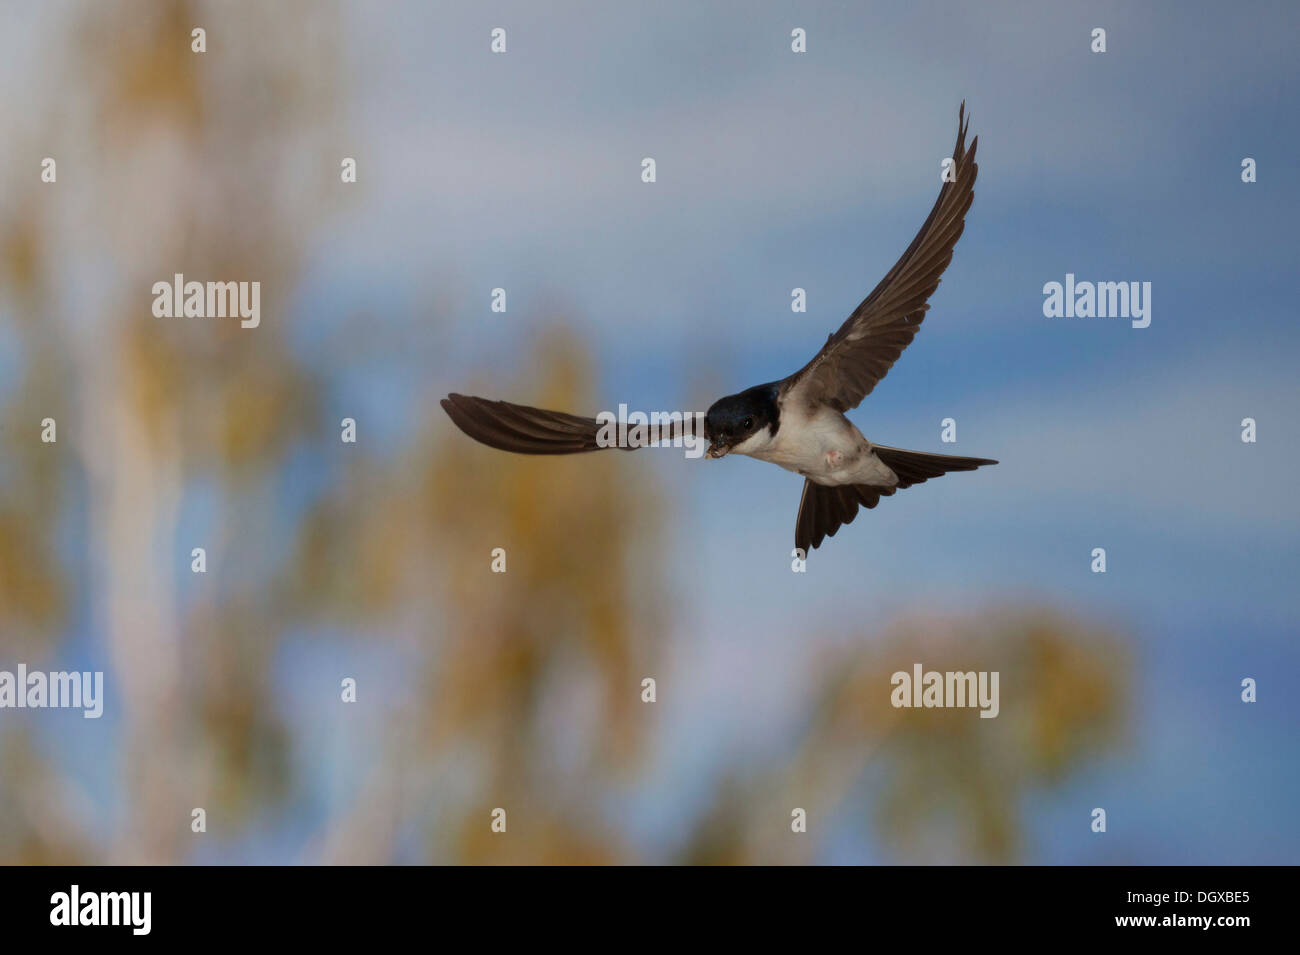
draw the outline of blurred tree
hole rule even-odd
[[[806,862],[815,857],[819,839],[792,837],[788,824],[791,807],[802,807],[827,830],[831,818],[840,839],[846,839],[857,814],[871,818],[878,847],[893,861],[908,863],[1006,863],[1021,860],[1025,849],[1024,804],[1032,793],[1055,785],[1119,743],[1126,723],[1129,688],[1126,644],[1112,634],[1049,610],[1015,609],[952,618],[920,616],[905,619],[870,644],[851,647],[825,662],[809,726],[788,762],[751,779],[746,791],[763,794],[739,808],[715,805],[712,821],[698,830],[687,851],[693,860],[719,862]],[[1000,713],[986,720],[971,708],[895,708],[891,702],[891,675],[910,672],[919,661],[927,671],[999,671]]]
[[[7,452],[0,495],[0,622],[7,658],[47,662],[69,630],[90,637],[93,657],[111,660],[108,684],[119,726],[122,824],[110,826],[103,797],[91,806],[99,818],[53,823],[27,812],[5,820],[0,852],[17,843],[36,862],[67,855],[43,835],[55,831],[100,834],[79,849],[82,858],[174,862],[188,851],[190,807],[202,805],[229,825],[284,788],[285,744],[266,681],[279,623],[268,616],[276,601],[265,582],[274,560],[267,514],[278,473],[294,443],[313,433],[319,386],[292,358],[282,317],[327,178],[310,176],[334,99],[333,18],[316,4],[196,4],[176,2],[93,5],[67,14],[74,40],[43,111],[48,127],[30,130],[33,157],[52,151],[60,162],[58,183],[41,184],[30,163],[8,168],[0,231],[7,309],[24,373],[17,389],[3,396]],[[261,281],[266,321],[253,333],[230,321],[158,319],[151,314],[152,283],[175,274]],[[196,603],[185,598],[190,542],[177,536],[185,495],[197,486],[214,491],[217,540],[207,541],[209,576]],[[2,752],[27,764],[3,773],[6,788],[58,774],[33,747],[11,743]],[[218,53],[192,54],[189,31],[202,20]],[[37,424],[47,415],[58,420],[58,444],[40,445]],[[35,811],[57,813],[63,803],[17,800]]]
[[[394,786],[380,786],[369,794],[384,807],[359,814],[357,824],[382,816],[428,831],[430,858],[442,861],[578,862],[619,860],[618,841],[597,808],[605,788],[635,767],[646,723],[639,679],[655,667],[663,595],[655,521],[660,505],[646,477],[619,453],[543,459],[504,454],[475,444],[451,427],[433,400],[424,438],[391,469],[359,469],[311,512],[304,525],[295,589],[302,612],[339,620],[398,607],[409,618],[423,659],[419,702],[402,716],[411,724],[392,734],[384,772],[396,776],[402,766],[423,767],[405,803]],[[516,387],[553,407],[591,407],[585,384],[589,377],[577,340],[555,328],[538,337],[534,374]],[[500,806],[513,821],[510,840],[493,839],[488,814]],[[495,548],[505,551],[505,573],[490,572]],[[385,501],[385,515],[376,519],[373,504]],[[396,850],[371,846],[381,860]],[[365,842],[359,835],[343,840],[351,847]],[[588,727],[575,738],[565,726]]]
[[[313,844],[325,859],[389,861],[410,829],[427,832],[428,859],[500,859],[502,844],[479,839],[492,806],[515,808],[511,860],[614,860],[618,842],[599,820],[594,779],[632,766],[640,745],[639,681],[653,657],[659,607],[650,487],[613,454],[579,461],[523,461],[465,445],[434,403],[413,444],[388,457],[341,442],[321,411],[329,401],[331,362],[346,362],[353,340],[309,366],[292,344],[285,316],[312,233],[338,193],[329,142],[340,72],[335,16],[318,4],[202,4],[177,1],[90,7],[74,15],[74,47],[32,150],[58,147],[59,183],[40,184],[34,166],[9,168],[0,228],[8,316],[24,375],[3,400],[7,452],[0,475],[0,635],[6,660],[51,661],[74,635],[90,641],[85,656],[106,659],[120,791],[81,801],[46,797],[79,788],[34,742],[29,721],[0,727],[0,810],[0,860],[174,862],[191,856],[190,808],[203,805],[218,845],[233,846],[291,792],[304,787],[270,674],[285,635],[306,625],[351,628],[375,655],[411,653],[426,689],[414,712],[398,712],[372,742],[385,759],[360,774]],[[235,321],[162,319],[151,315],[151,284],[179,272],[192,278],[261,281],[263,323],[253,331]],[[536,386],[556,405],[584,405],[587,374],[577,343],[557,332],[538,341]],[[286,487],[296,455],[337,462],[310,496]],[[580,740],[556,733],[560,712],[578,705],[592,731]],[[197,508],[208,513],[204,541],[188,540],[181,522]],[[489,574],[488,541],[508,549],[508,575]],[[206,547],[208,575],[190,577],[190,547]],[[58,418],[59,444],[39,444],[39,421]],[[206,26],[208,53],[190,52],[194,24]]]

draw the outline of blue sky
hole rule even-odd
[[[436,31],[359,22],[354,130],[369,148],[367,201],[331,248],[368,275],[359,302],[382,289],[415,301],[428,294],[425,264],[435,262],[457,305],[446,344],[484,365],[526,347],[520,328],[561,308],[596,348],[607,407],[675,408],[786,374],[803,363],[893,263],[930,207],[963,96],[980,139],[980,184],[967,227],[921,335],[853,419],[881,443],[938,450],[939,420],[957,417],[960,452],[999,457],[1000,467],[912,490],[886,502],[814,554],[806,580],[787,570],[799,479],[749,461],[689,462],[666,452],[653,461],[687,508],[667,530],[681,557],[681,638],[698,706],[678,719],[675,741],[698,755],[664,759],[664,798],[645,811],[652,834],[722,753],[747,746],[798,711],[805,616],[845,628],[829,608],[848,604],[868,630],[917,605],[955,610],[1027,597],[1073,608],[1136,633],[1137,726],[1131,748],[1033,809],[1039,861],[1294,862],[1300,836],[1291,808],[1300,796],[1292,731],[1296,721],[1297,424],[1294,215],[1300,196],[1288,164],[1297,151],[1294,7],[1247,4],[1230,14],[1180,5],[1092,5],[1086,14],[1037,5],[759,6],[572,8],[563,17],[492,5]],[[1153,324],[1042,317],[1042,286],[1072,272],[1082,279],[1151,281]],[[1123,847],[1099,849],[1066,820],[1089,801],[1112,805]],[[494,59],[462,39],[507,26],[511,52]],[[1268,699],[1245,711],[1235,689],[1242,675],[1257,675]],[[410,386],[442,392],[464,387],[453,370]],[[487,312],[488,289],[500,285],[512,296],[506,317]],[[1091,547],[1107,546],[1111,569],[1103,579],[1087,571]],[[659,181],[647,187],[636,176],[642,155],[656,157]],[[808,29],[809,54],[789,53],[791,27]],[[387,64],[377,69],[364,51],[383,33]],[[789,312],[793,286],[809,290],[808,314]],[[1260,442],[1240,443],[1242,417],[1258,419]],[[1107,28],[1108,53],[1088,51],[1093,26]],[[1240,182],[1242,157],[1257,159],[1259,182]],[[381,235],[408,238],[408,254],[392,256]],[[494,397],[529,401],[504,378]]]
[[[1296,684],[1297,452],[1295,181],[1298,11],[1287,4],[1197,5],[969,5],[745,4],[564,7],[561,16],[505,4],[430,21],[415,8],[404,31],[357,16],[351,132],[359,141],[366,197],[327,245],[332,276],[310,301],[374,305],[373,297],[454,302],[441,342],[457,359],[408,382],[410,398],[465,388],[459,364],[519,360],[530,325],[558,311],[577,325],[598,354],[604,407],[679,408],[787,374],[803,363],[893,263],[929,209],[964,97],[980,140],[980,180],[967,227],[921,335],[853,419],[881,443],[937,450],[940,419],[958,419],[958,452],[998,457],[999,467],[917,488],[888,501],[815,553],[806,579],[789,574],[787,556],[801,481],[753,461],[691,462],[665,451],[652,461],[685,507],[666,528],[680,558],[681,633],[695,708],[676,719],[662,767],[663,797],[645,810],[647,833],[658,834],[719,756],[787,723],[807,689],[789,678],[806,657],[805,620],[865,634],[915,606],[956,611],[1027,598],[1072,608],[1135,634],[1137,725],[1130,749],[1033,807],[1038,861],[1282,862],[1297,858]],[[1042,285],[1066,276],[1153,283],[1153,323],[1042,317]],[[1120,849],[1071,834],[1070,813],[1104,799],[1119,819]],[[493,25],[508,28],[509,54],[491,58],[478,49]],[[1248,710],[1236,699],[1241,676],[1261,679],[1261,702]],[[1092,547],[1106,546],[1111,569],[1103,579],[1087,570]],[[508,288],[509,314],[488,312],[488,289]],[[1259,421],[1259,443],[1242,444],[1239,422],[1248,415]],[[807,29],[809,53],[790,54],[789,30]],[[793,286],[808,289],[808,314],[790,313]],[[639,182],[641,157],[657,159],[658,183]],[[529,401],[504,376],[493,397]],[[1094,26],[1107,29],[1108,52],[1089,52]],[[1258,161],[1259,182],[1240,182],[1244,156]],[[858,624],[834,619],[846,602]]]

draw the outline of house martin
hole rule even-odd
[[[962,233],[978,170],[975,159],[978,136],[966,147],[968,125],[963,103],[959,111],[958,133],[950,169],[928,218],[900,259],[807,365],[788,377],[721,398],[710,407],[703,421],[709,459],[736,453],[772,463],[806,477],[796,522],[795,545],[805,555],[855,518],[859,507],[874,508],[882,497],[952,471],[969,471],[997,461],[899,449],[871,443],[845,415],[869,395],[914,337]],[[469,436],[490,447],[523,454],[570,454],[597,450],[610,444],[597,439],[604,424],[596,419],[453,393],[440,403],[455,424]],[[674,423],[671,438],[691,423]]]

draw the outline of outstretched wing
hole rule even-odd
[[[582,453],[619,445],[598,443],[598,436],[604,425],[593,418],[453,393],[441,401],[441,405],[455,424],[470,437],[493,448],[523,454],[549,455]],[[630,441],[624,447],[646,446],[648,436],[664,442],[692,433],[692,417],[676,421],[655,436],[641,426],[628,429],[629,434],[636,431],[638,439],[635,444]]]
[[[963,230],[965,215],[971,204],[978,168],[975,159],[978,137],[966,148],[965,139],[969,123],[964,117],[964,101],[959,112],[959,130],[952,157],[955,181],[944,181],[931,213],[902,257],[807,365],[784,382],[782,393],[812,404],[826,404],[844,413],[857,406],[886,374],[915,335],[929,307],[927,301],[938,286],[942,274],[952,257],[954,247]]]

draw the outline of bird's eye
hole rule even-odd
[[[752,417],[747,417],[743,423],[743,428],[747,431],[751,429],[753,425],[753,421]]]

